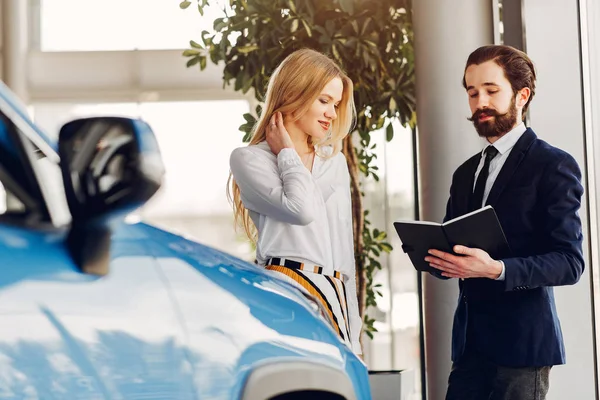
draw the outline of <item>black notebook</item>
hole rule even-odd
[[[510,256],[510,248],[496,214],[490,205],[446,222],[442,224],[424,221],[394,221],[394,226],[402,242],[402,249],[409,257],[413,265],[418,271],[429,272],[438,270],[431,267],[424,259],[428,254],[428,249],[435,249],[455,254],[451,249],[456,245],[462,245],[473,248],[478,248],[488,252],[492,258],[497,259],[505,258]]]

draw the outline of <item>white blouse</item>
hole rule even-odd
[[[323,274],[332,275],[334,270],[340,271],[343,275],[348,297],[350,332],[352,348],[355,353],[361,352],[359,339],[362,325],[357,302],[350,189],[350,178],[345,157],[342,153],[328,159],[315,156],[312,172],[307,169],[294,149],[283,149],[276,158],[265,141],[258,144],[235,149],[230,156],[230,169],[240,189],[242,201],[258,230],[258,238],[256,256],[258,264],[264,266],[270,257],[296,257],[323,267]],[[324,148],[321,152],[331,151],[331,148]]]

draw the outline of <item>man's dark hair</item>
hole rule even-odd
[[[514,94],[525,87],[529,88],[531,93],[528,101],[523,108],[523,119],[529,105],[535,94],[536,76],[535,69],[533,63],[526,53],[510,46],[502,45],[487,45],[479,48],[470,54],[465,67],[465,74],[468,67],[472,65],[478,65],[492,60],[501,67],[504,71],[505,76],[510,83]],[[463,75],[463,86],[467,89],[465,75]]]

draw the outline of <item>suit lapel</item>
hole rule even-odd
[[[534,132],[529,127],[524,134],[519,139],[511,151],[507,159],[493,185],[486,203],[493,206],[502,193],[519,166],[525,156],[531,145],[537,138]]]

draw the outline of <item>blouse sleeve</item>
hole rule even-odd
[[[312,222],[315,214],[314,206],[314,182],[309,172],[294,149],[282,149],[278,155],[276,165],[247,147],[233,150],[230,159],[230,167],[234,178],[240,190],[243,204],[248,209],[282,222],[298,225],[306,225]]]

